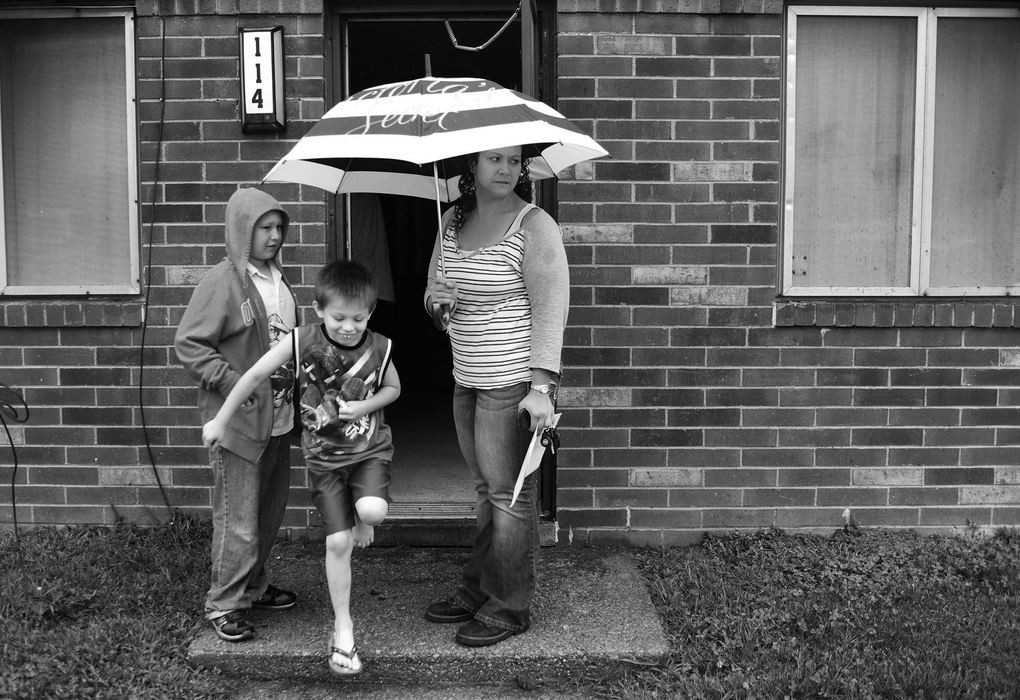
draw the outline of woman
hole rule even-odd
[[[493,645],[528,629],[534,591],[537,544],[537,472],[528,477],[513,507],[509,503],[530,435],[519,426],[518,414],[528,412],[531,432],[552,425],[563,333],[569,304],[568,268],[560,228],[548,214],[531,204],[531,185],[519,146],[484,151],[471,157],[460,181],[461,196],[443,218],[443,229],[432,254],[425,304],[434,317],[443,318],[451,339],[455,385],[453,405],[458,441],[475,483],[477,502],[477,526],[472,551],[459,588],[446,600],[431,604],[424,615],[432,622],[464,622],[455,635],[457,642],[470,646]],[[445,277],[438,273],[439,246],[443,246]]]

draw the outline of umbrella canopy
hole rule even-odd
[[[533,180],[549,177],[579,162],[608,155],[609,153],[557,111],[540,101],[483,79],[427,77],[374,87],[356,93],[331,108],[267,174],[262,182],[289,182],[309,185],[336,193],[363,192],[406,195],[450,202],[459,196],[457,185],[465,156],[485,150],[521,145],[523,158],[532,158],[529,167]]]

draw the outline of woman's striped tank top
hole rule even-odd
[[[525,233],[520,227],[524,216],[536,206],[528,204],[520,211],[504,236],[493,244],[471,251],[464,251],[459,248],[453,227],[446,227],[443,238],[446,278],[457,285],[457,304],[452,313],[449,332],[453,354],[453,372],[455,380],[461,385],[481,389],[492,389],[531,380],[531,308],[522,273]]]

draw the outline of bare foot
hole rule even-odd
[[[374,527],[360,522],[354,526],[352,533],[355,546],[362,548],[366,547],[374,541]]]

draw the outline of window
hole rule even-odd
[[[1020,293],[1020,129],[1016,129],[1020,103],[1020,10],[983,9],[791,6],[787,13],[783,244],[783,294],[793,296],[1000,296]]]
[[[139,292],[139,277],[136,136],[134,102],[134,27],[130,10],[78,9],[45,11],[0,11],[0,232],[0,295],[122,294]]]

